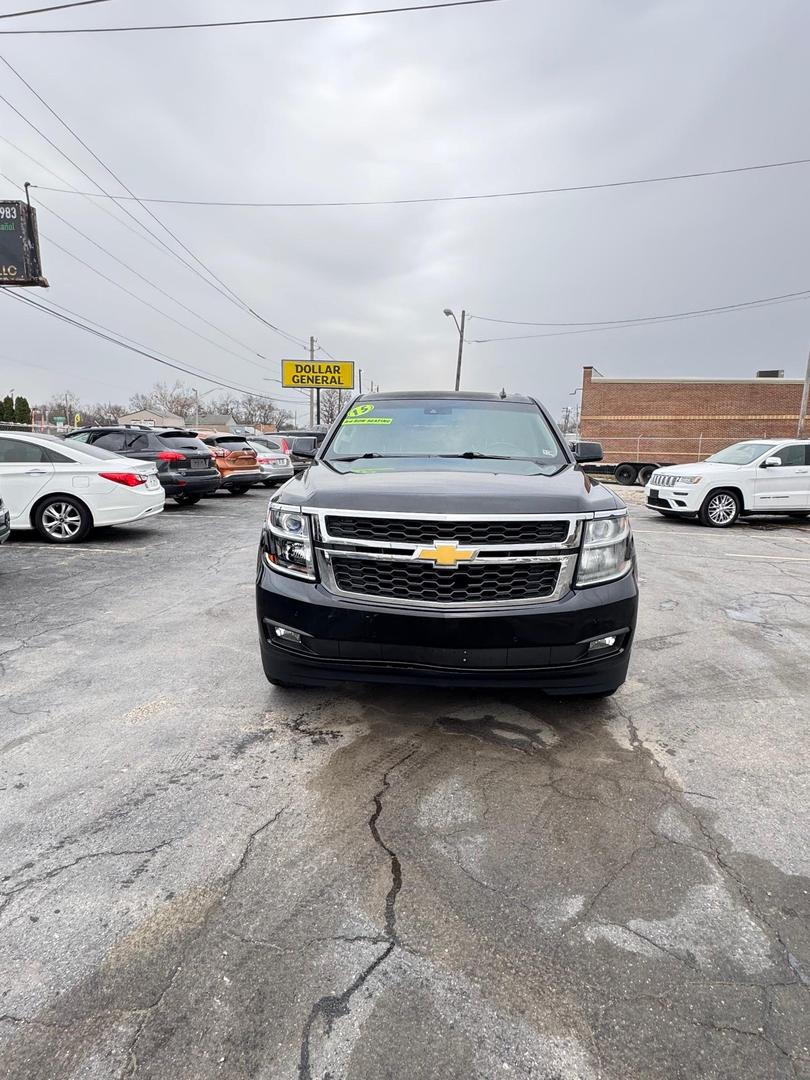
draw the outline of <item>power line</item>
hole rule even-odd
[[[445,2],[345,12],[257,19],[233,20],[194,23],[77,28],[1,31],[0,34],[16,35],[39,34],[91,34],[148,31],[235,27],[323,21],[389,14],[428,11],[442,9],[467,7],[504,2],[504,0],[445,0]]]
[[[400,198],[395,199],[318,201],[291,201],[273,202],[183,199],[159,197],[131,196],[139,204],[183,205],[188,206],[248,208],[332,208],[407,205],[472,201],[513,198],[568,193],[680,181],[798,166],[810,164],[810,158],[756,164],[737,167],[613,181],[535,189],[518,190],[472,194]],[[69,191],[63,189],[41,187],[41,190],[85,195],[95,199],[105,197],[123,201],[131,201],[123,196],[101,196],[91,192]]]
[[[134,340],[109,329],[78,314],[49,301],[37,301],[30,297],[14,294],[10,291],[3,291],[13,299],[33,307],[61,321],[132,352],[195,378],[201,378],[210,383],[241,394],[247,394],[273,401],[280,400],[279,395],[271,395],[224,382],[204,371],[196,370],[167,358],[165,354],[157,354]],[[70,312],[69,316],[59,312]],[[59,311],[51,310],[58,307]]]
[[[160,220],[149,207],[143,205],[126,184],[81,138],[78,134],[51,106],[5,57],[0,56],[0,60],[110,176],[115,180],[168,235],[188,253],[209,276],[205,276],[174,250],[159,236],[150,229],[125,206],[121,206],[122,210],[143,229],[150,233],[166,250],[211,287],[281,336],[303,347],[304,343],[300,339],[265,319],[231,289]],[[119,197],[113,196],[100,184],[66,155],[63,151],[2,95],[1,99],[19,116],[42,136],[76,168],[107,196],[120,203]]]
[[[156,284],[58,213],[49,207],[40,198],[40,205],[60,221],[142,281],[222,335],[266,362],[271,362],[269,358],[258,352],[212,322]],[[153,305],[148,304],[152,309],[216,348],[266,372],[266,364],[261,364],[249,357],[244,356],[215,341]],[[58,244],[42,232],[43,237],[69,256],[80,261],[78,256]],[[14,186],[22,187],[4,173],[0,173],[1,177]],[[122,287],[111,278],[101,274],[111,284]],[[136,294],[126,290],[133,297],[147,304]],[[84,262],[93,272],[100,273],[97,269]]]
[[[40,233],[52,245],[82,265],[95,274],[122,291],[140,303],[166,318],[222,351],[231,352],[230,350],[195,330],[123,285],[57,242],[46,234]],[[268,378],[268,381],[280,383],[280,380]],[[244,359],[237,354],[233,354],[240,359]]]
[[[132,224],[117,215],[106,206],[103,201],[93,201],[92,196],[79,192],[75,185],[12,141],[6,136],[0,133],[0,139],[14,150],[47,173],[55,177],[68,187],[68,194],[80,194],[90,205],[104,213],[144,242],[149,244],[153,249],[166,254],[165,245],[159,244],[147,233],[140,229],[134,228]],[[38,185],[30,184],[31,188],[37,187],[39,191],[47,188]],[[56,191],[61,189],[46,189]],[[52,209],[50,213],[56,213]]]
[[[65,9],[94,5],[100,3],[110,2],[110,0],[75,0],[72,2],[26,10],[0,15],[0,19],[7,19],[41,13],[64,10]]]
[[[482,344],[496,342],[525,340],[612,331],[637,326],[659,325],[660,323],[729,314],[744,309],[755,310],[759,308],[800,301],[810,300],[810,289],[804,291],[766,299],[716,308],[699,310],[692,312],[624,321],[620,320],[597,325],[590,325],[582,329],[571,329],[540,333],[499,337],[484,339],[464,339],[468,343]]]
[[[641,316],[622,319],[609,319],[572,322],[545,322],[512,320],[468,314],[468,319],[501,324],[524,326],[559,327],[599,327],[613,325],[622,325],[661,321],[685,317],[716,313],[769,304],[773,302],[805,297],[810,290],[801,290],[796,292],[714,307],[648,316]]]

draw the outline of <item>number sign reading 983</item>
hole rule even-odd
[[[46,285],[41,272],[36,226],[36,211],[20,201],[0,201],[0,286],[19,285]]]

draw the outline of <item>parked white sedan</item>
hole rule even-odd
[[[700,462],[656,469],[645,488],[647,506],[666,516],[696,516],[702,524],[717,528],[730,527],[742,515],[783,513],[802,518],[810,516],[810,441],[763,439],[736,443]]]
[[[165,498],[154,463],[137,461],[94,446],[64,441],[49,435],[2,431],[0,435],[0,492],[10,514],[11,530],[36,530],[45,540],[55,543],[71,543],[84,539],[93,527],[130,523],[158,514],[163,510]]]

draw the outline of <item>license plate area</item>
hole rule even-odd
[[[191,459],[190,464],[190,469],[193,471],[202,470],[206,468],[206,462],[202,459]]]
[[[158,488],[160,484],[157,474],[151,474],[147,476],[146,484],[146,488],[152,490]]]

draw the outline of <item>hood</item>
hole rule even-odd
[[[712,472],[731,469],[741,468],[742,466],[731,465],[715,462],[703,461],[659,468],[655,468],[655,473],[662,473],[667,475],[686,476],[700,476]]]
[[[576,466],[566,465],[552,474],[546,467],[523,461],[483,461],[420,459],[413,458],[377,461],[333,462],[316,461],[301,477],[287,482],[271,500],[310,508],[434,514],[561,514],[609,511],[625,505],[610,490]]]

